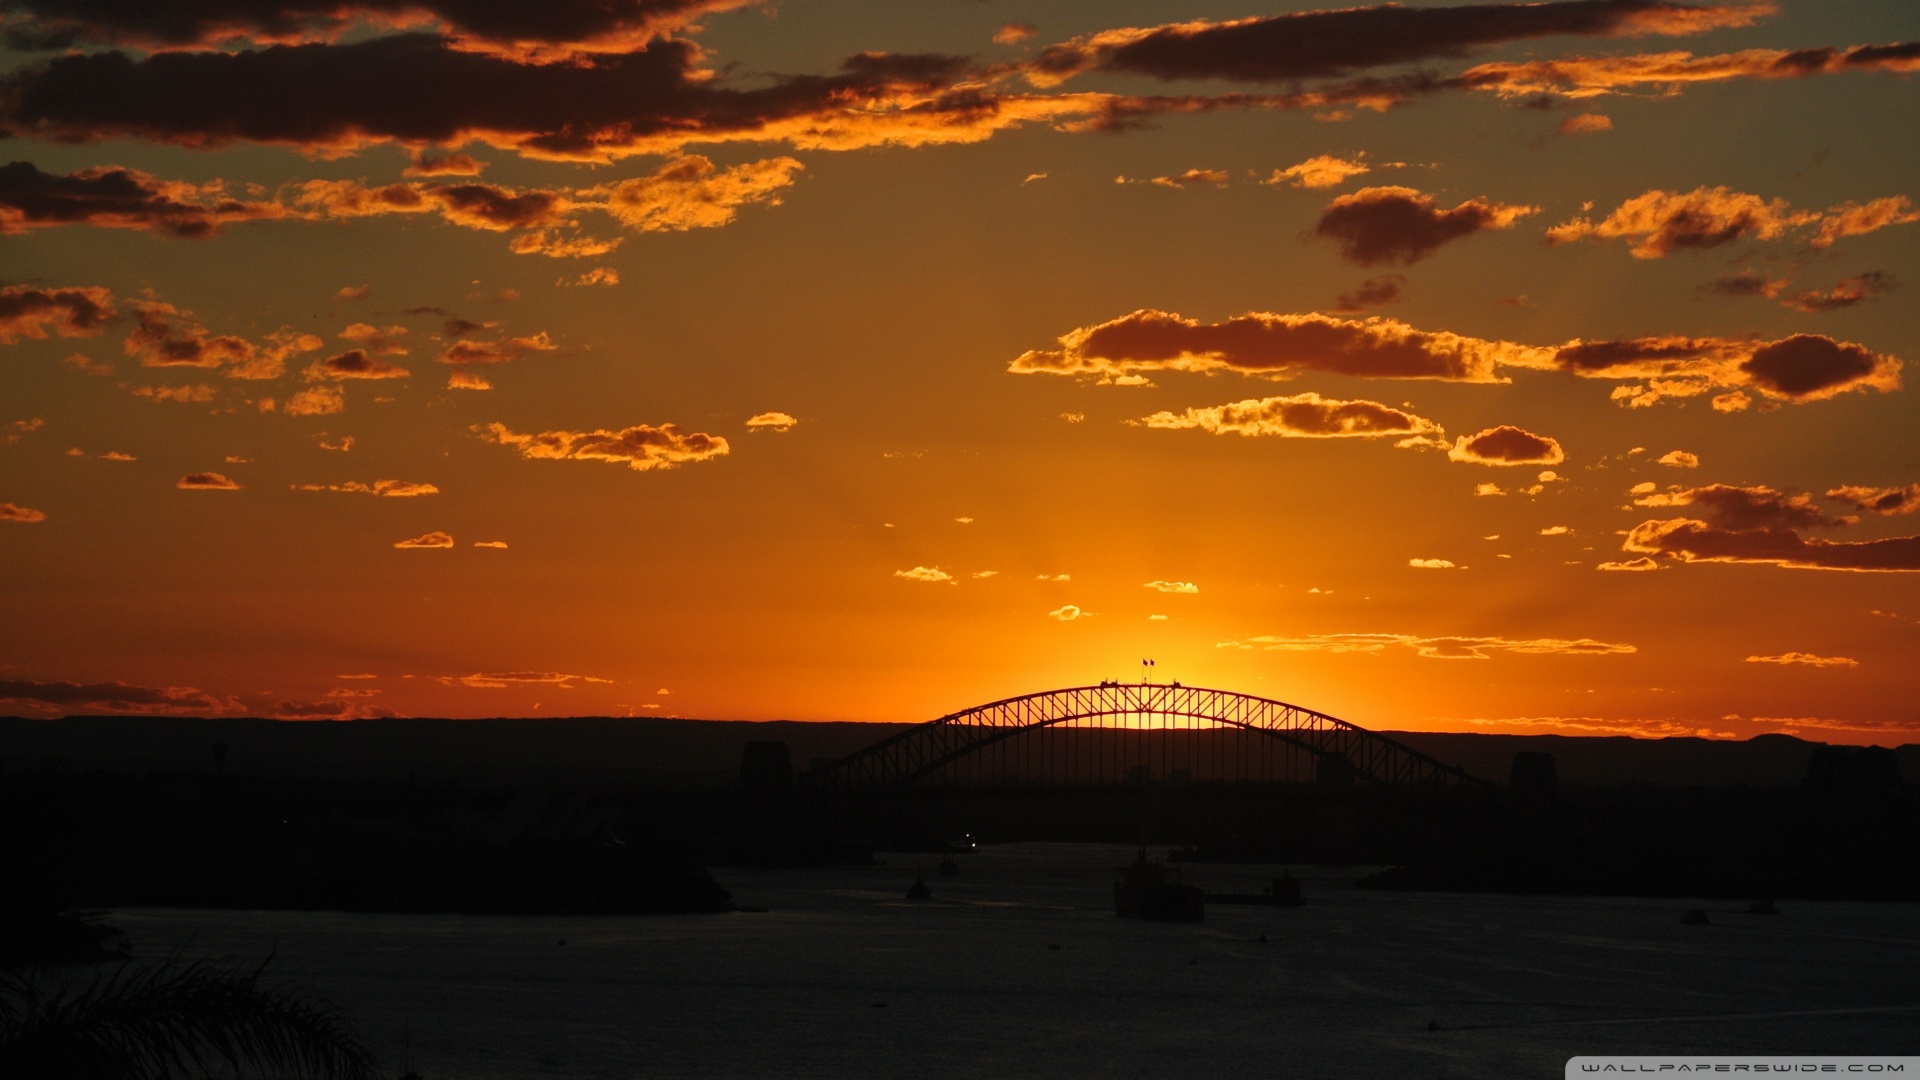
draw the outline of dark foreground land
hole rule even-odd
[[[607,914],[728,910],[732,897],[704,868],[863,864],[875,850],[939,852],[974,842],[1059,841],[1173,845],[1176,858],[1198,863],[1307,863],[1382,866],[1359,883],[1383,889],[1758,899],[1920,900],[1920,749],[1836,748],[1775,735],[1740,743],[1396,733],[1395,738],[1491,782],[1483,791],[1447,799],[1380,793],[1338,774],[1305,784],[1235,785],[1146,781],[1102,788],[933,789],[886,794],[823,794],[794,790],[789,770],[767,766],[766,744],[784,743],[788,761],[834,760],[899,729],[892,725],[731,723],[663,720],[375,721],[300,724],[254,720],[74,718],[58,721],[0,720],[0,851],[12,881],[35,883],[37,904],[495,914]],[[741,768],[749,744],[761,745],[760,765]]]

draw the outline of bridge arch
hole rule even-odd
[[[1147,781],[1285,782],[1332,781],[1379,789],[1446,792],[1491,790],[1484,781],[1388,738],[1326,714],[1276,700],[1223,690],[1168,684],[1109,682],[1022,695],[968,708],[913,727],[840,760],[811,769],[797,777],[799,787],[816,790],[884,790],[916,785],[1015,786],[1099,785]]]

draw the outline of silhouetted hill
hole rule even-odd
[[[321,722],[159,717],[71,717],[55,720],[0,718],[0,769],[46,768],[143,772],[214,768],[214,744],[225,744],[224,771],[235,776],[280,776],[340,780],[396,780],[573,784],[605,789],[712,790],[736,787],[743,751],[749,742],[786,742],[795,771],[851,753],[912,725],[835,722],[749,722],[661,718],[393,719]],[[1765,735],[1746,741],[1383,731],[1385,735],[1498,784],[1506,782],[1516,751],[1545,751],[1555,755],[1560,783],[1571,785],[1786,786],[1800,783],[1816,743],[1782,735]],[[1898,748],[1902,779],[1920,784],[1920,744]]]

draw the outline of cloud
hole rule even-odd
[[[1558,441],[1550,437],[1537,435],[1512,425],[1502,425],[1459,438],[1448,452],[1449,459],[1458,462],[1505,466],[1556,464],[1565,460],[1564,452]]]
[[[1175,177],[1165,176],[1156,176],[1146,182],[1153,185],[1178,189],[1197,184],[1208,184],[1218,186],[1224,186],[1232,179],[1227,171],[1198,168],[1192,168]]]
[[[356,348],[314,363],[307,370],[308,380],[327,379],[342,380],[346,379],[371,380],[402,378],[411,375],[409,370],[369,354],[365,349]]]
[[[1339,242],[1342,257],[1363,267],[1384,264],[1412,265],[1424,259],[1446,243],[1482,231],[1510,228],[1519,218],[1538,212],[1539,207],[1503,204],[1476,197],[1446,210],[1431,197],[1410,187],[1368,187],[1334,199],[1323,212],[1312,231],[1314,235]]]
[[[899,570],[893,572],[893,576],[908,580],[929,583],[942,583],[955,584],[956,582],[952,575],[936,567],[916,566],[911,569],[903,571]]]
[[[1164,311],[1142,309],[1105,323],[1074,330],[1058,339],[1058,349],[1027,351],[1008,365],[1017,374],[1096,375],[1109,382],[1140,372],[1166,370],[1201,372],[1224,370],[1276,379],[1312,372],[1374,378],[1434,379],[1471,382],[1501,382],[1498,366],[1551,367],[1555,351],[1440,332],[1425,332],[1395,320],[1374,317],[1361,321],[1323,315],[1251,312],[1220,323],[1204,323]]]
[[[1691,469],[1699,467],[1699,459],[1697,455],[1686,451],[1674,450],[1663,455],[1657,459],[1657,463],[1666,466]]]
[[[488,341],[457,340],[446,348],[439,358],[440,362],[458,367],[491,366],[511,362],[531,353],[556,351],[557,347],[544,331],[539,334]]]
[[[10,29],[15,48],[58,48],[81,41],[130,45],[149,51],[204,48],[238,41],[282,43],[332,41],[360,28],[389,29],[433,25],[454,47],[537,63],[586,58],[597,52],[639,50],[655,39],[685,28],[705,14],[748,6],[758,0],[556,0],[540,4],[478,4],[453,0],[271,0],[245,4],[208,0],[177,0],[160,8],[139,4],[75,4],[57,0],[18,0]]]
[[[46,521],[46,515],[43,511],[18,505],[11,502],[0,502],[0,522],[17,523],[39,523]]]
[[[1624,561],[1607,561],[1599,563],[1596,568],[1601,571],[1614,571],[1631,572],[1654,571],[1661,569],[1661,564],[1651,558],[1644,556]]]
[[[138,300],[128,302],[135,314],[136,326],[123,342],[125,353],[147,367],[176,367],[217,368],[224,364],[245,365],[254,360],[255,348],[250,342],[232,335],[213,336],[195,320],[192,312],[159,301]]]
[[[337,385],[322,384],[297,392],[289,397],[283,408],[284,414],[292,416],[332,415],[343,411],[345,403],[344,394]],[[350,436],[347,445],[351,444]]]
[[[1859,665],[1857,660],[1845,657],[1825,657],[1803,652],[1788,652],[1777,656],[1762,656],[1754,655],[1746,657],[1746,662],[1782,665],[1804,665],[1820,667],[1842,666],[1851,667]]]
[[[369,483],[350,481],[340,484],[292,484],[292,490],[318,492],[362,493],[386,497],[413,497],[436,494],[440,491],[434,484],[388,479],[382,479]]]
[[[1258,636],[1220,643],[1219,647],[1284,651],[1319,651],[1378,654],[1391,644],[1412,648],[1422,657],[1440,659],[1490,659],[1493,652],[1504,652],[1532,655],[1618,655],[1638,652],[1634,645],[1608,643],[1590,639],[1508,639],[1496,636],[1476,637],[1423,637],[1401,634],[1358,633],[1354,634],[1321,634],[1294,636]]]
[[[158,179],[146,173],[117,166],[90,167],[71,174],[45,173],[29,162],[17,161],[0,167],[0,234],[16,234],[39,228],[79,224],[100,227],[154,231],[181,238],[202,238],[216,234],[227,223],[285,216],[284,208],[272,201],[242,201],[229,197],[220,181],[199,185]]]
[[[1727,394],[1717,395],[1710,400],[1711,407],[1716,411],[1727,413],[1745,411],[1749,406],[1752,399],[1744,393],[1738,392],[1733,392]]]
[[[1701,395],[1718,388],[1747,388],[1774,400],[1798,403],[1826,399],[1851,391],[1871,389],[1885,393],[1900,388],[1901,359],[1822,335],[1797,334],[1775,341],[1670,336],[1585,342],[1576,340],[1553,351],[1551,365],[1585,378],[1649,380],[1645,386],[1615,387],[1614,396],[1636,407],[1656,403],[1663,398]],[[1747,406],[1725,394],[1713,405],[1719,411],[1739,411]]]
[[[455,540],[451,535],[440,531],[431,531],[420,536],[399,541],[393,544],[393,548],[406,550],[417,549],[452,549],[455,545]]]
[[[1772,299],[1778,296],[1791,282],[1787,279],[1771,279],[1750,270],[1716,279],[1701,287],[1706,291],[1737,297],[1757,296]]]
[[[786,413],[774,411],[756,414],[748,419],[745,423],[750,430],[767,430],[777,432],[785,432],[791,430],[800,421]]]
[[[1537,534],[1541,536],[1557,536],[1570,534],[1572,531],[1568,526],[1562,525],[1556,525],[1541,528]]]
[[[1848,203],[1825,212],[1797,210],[1781,199],[1768,200],[1721,186],[1677,194],[1655,189],[1630,199],[1597,223],[1582,215],[1547,230],[1549,244],[1586,240],[1625,240],[1633,243],[1631,254],[1638,259],[1657,259],[1682,249],[1707,249],[1744,239],[1773,241],[1796,229],[1817,224],[1821,228],[1811,244],[1824,248],[1839,237],[1865,234],[1887,226],[1920,221],[1920,214],[1904,196],[1880,199],[1861,207]]]
[[[1043,574],[1037,575],[1036,580],[1048,582],[1066,582],[1072,580],[1069,574],[1061,573],[1063,574],[1049,575]]]
[[[1216,435],[1269,436],[1304,438],[1374,437],[1400,437],[1402,446],[1435,445],[1445,434],[1435,422],[1374,401],[1328,399],[1310,391],[1301,394],[1254,399],[1205,408],[1189,408],[1178,414],[1164,410],[1134,422],[1154,429],[1200,429]]]
[[[1038,33],[1039,28],[1033,24],[1021,22],[1007,22],[998,27],[991,38],[996,44],[1011,45],[1024,41]]]
[[[1614,126],[1611,118],[1603,114],[1593,113],[1581,113],[1564,118],[1556,129],[1556,134],[1561,136],[1583,134],[1591,134],[1612,130]]]
[[[519,686],[548,686],[571,690],[574,682],[611,684],[613,680],[580,675],[551,672],[527,671],[481,673],[456,677],[440,677],[438,681],[446,685],[474,688],[497,689]]]
[[[1841,279],[1829,291],[1809,290],[1782,300],[1783,306],[1804,312],[1812,313],[1845,309],[1898,287],[1898,281],[1893,275],[1880,271],[1870,271],[1857,276]]]
[[[393,710],[350,700],[341,700],[345,695],[338,689],[329,693],[331,700],[322,702],[299,702],[280,699],[268,712],[275,719],[291,721],[327,721],[392,718],[397,715]],[[376,691],[349,693],[376,693]]]
[[[615,431],[600,429],[582,432],[550,431],[534,434],[516,434],[498,422],[472,427],[483,440],[517,448],[525,459],[588,460],[624,464],[637,471],[666,470],[685,463],[710,460],[730,453],[726,439],[704,433],[683,433],[673,424],[632,426]]]
[[[472,545],[477,548],[506,550],[510,546],[504,541],[477,541]]]
[[[585,287],[598,286],[611,287],[619,284],[620,278],[616,268],[603,266],[593,268],[571,279],[563,278],[556,281],[556,285],[572,287]]]
[[[114,298],[108,289],[91,286],[46,289],[27,285],[0,286],[0,343],[11,344],[23,338],[44,339],[51,333],[70,338],[97,335],[114,315]]]
[[[1804,495],[1789,495],[1768,487],[1716,485],[1642,497],[1635,504],[1650,507],[1697,506],[1706,510],[1710,521],[1686,518],[1643,521],[1628,532],[1622,547],[1627,552],[1683,562],[1719,562],[1765,564],[1791,568],[1878,572],[1920,571],[1920,537],[1896,537],[1862,541],[1835,541],[1801,536],[1799,529],[1846,526],[1856,519],[1830,516]]]
[[[417,153],[410,164],[402,172],[403,176],[414,177],[459,176],[477,176],[485,169],[484,163],[465,153],[451,153],[440,155]]]
[[[1358,312],[1366,308],[1394,302],[1401,298],[1405,277],[1397,273],[1382,277],[1364,280],[1353,291],[1339,296],[1332,310],[1342,313]]]
[[[1580,99],[1630,92],[1645,86],[1659,86],[1668,94],[1687,84],[1739,79],[1777,79],[1856,71],[1909,72],[1920,69],[1920,42],[1846,48],[1820,47],[1790,51],[1761,49],[1698,57],[1683,51],[1622,56],[1566,57],[1548,61],[1500,62],[1478,65],[1447,81],[1449,87],[1490,91],[1511,99],[1548,95]]]
[[[351,342],[375,356],[404,355],[410,351],[402,340],[409,332],[405,326],[395,325],[382,328],[366,323],[356,322],[343,329],[337,336]]]
[[[181,714],[230,712],[231,706],[193,687],[144,687],[116,681],[99,683],[49,682],[18,680],[0,680],[0,701],[52,707],[73,712]]]
[[[1410,568],[1429,569],[1456,569],[1456,564],[1449,560],[1436,558],[1412,558],[1407,561]]]
[[[1475,496],[1503,496],[1508,493],[1499,487],[1496,483],[1488,482],[1476,483]]]
[[[1772,9],[1766,4],[1693,5],[1632,0],[1582,0],[1572,3],[1488,4],[1440,8],[1409,8],[1394,4],[1213,22],[1197,20],[1145,28],[1112,29],[1047,47],[1031,62],[1026,77],[1038,86],[1051,86],[1088,71],[1145,75],[1164,80],[1225,79],[1246,82],[1292,83],[1302,79],[1339,77],[1369,68],[1460,56],[1474,47],[1565,34],[1615,37],[1684,34],[1748,25]]]
[[[1883,515],[1901,515],[1920,510],[1920,482],[1902,487],[1879,488],[1858,486],[1844,486],[1831,489],[1825,493],[1827,498],[1849,503],[1863,510]]]
[[[183,490],[217,490],[224,491],[239,490],[242,486],[219,472],[199,472],[186,475],[176,482],[176,488]]]
[[[1059,621],[1066,622],[1092,617],[1093,613],[1087,612],[1075,605],[1067,604],[1047,613],[1049,617]]]
[[[372,292],[370,285],[361,285],[359,286],[345,286],[335,292],[335,299],[341,301],[357,301],[366,299]]]
[[[203,403],[211,401],[215,395],[214,387],[206,385],[182,385],[184,386],[138,387],[131,391],[134,395],[154,402]]]
[[[1143,587],[1164,594],[1197,594],[1200,590],[1194,583],[1177,581],[1156,580],[1144,584]]]
[[[1372,170],[1364,161],[1365,153],[1359,153],[1350,158],[1342,158],[1331,155],[1318,155],[1284,169],[1276,169],[1262,183],[1268,185],[1288,184],[1296,188],[1321,189],[1337,186],[1354,176],[1365,174]]]
[[[799,161],[788,157],[774,158],[719,170],[706,156],[686,155],[666,164],[649,176],[619,182],[590,190],[586,195],[604,200],[603,209],[629,228],[639,231],[676,231],[723,226],[735,218],[740,207],[760,203],[779,206],[777,193],[793,183],[793,174],[805,168]]]

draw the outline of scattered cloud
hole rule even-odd
[[[983,580],[998,576],[999,572],[995,570],[984,570],[973,572],[969,576],[975,579]]]
[[[1604,114],[1594,113],[1580,113],[1564,118],[1556,128],[1556,134],[1562,136],[1598,133],[1613,130],[1614,124],[1610,117]]]
[[[1792,283],[1786,278],[1774,279],[1747,269],[1737,274],[1720,277],[1702,286],[1703,290],[1727,296],[1742,297],[1755,296],[1772,300]]]
[[[1163,411],[1132,422],[1150,428],[1171,430],[1200,429],[1216,435],[1271,436],[1294,438],[1398,437],[1400,446],[1432,446],[1444,442],[1444,431],[1432,421],[1374,401],[1326,399],[1311,391],[1296,395],[1251,399],[1219,406],[1186,409],[1179,414]]]
[[[640,424],[615,431],[603,429],[582,432],[550,431],[534,434],[518,434],[496,422],[471,428],[482,440],[517,448],[525,459],[584,460],[623,464],[636,471],[667,470],[686,463],[710,460],[730,453],[726,439],[698,432],[683,433],[672,423],[655,426]]]
[[[1640,259],[1660,259],[1677,250],[1712,248],[1743,239],[1770,241],[1807,226],[1820,226],[1812,246],[1826,247],[1842,236],[1860,235],[1890,226],[1920,221],[1920,213],[1904,195],[1876,200],[1863,206],[1847,203],[1825,212],[1795,210],[1782,199],[1768,200],[1720,186],[1678,193],[1655,189],[1630,199],[1597,223],[1582,215],[1547,230],[1548,243],[1562,243],[1580,240],[1622,240],[1632,243],[1631,254]]]
[[[1781,300],[1782,305],[1801,312],[1813,313],[1840,310],[1854,306],[1896,288],[1899,282],[1893,275],[1880,271],[1870,271],[1856,276],[1842,279],[1828,290],[1808,290]]]
[[[1049,173],[1043,172],[1029,173],[1021,182],[1021,186],[1025,186],[1049,178]]]
[[[1237,81],[1291,84],[1304,79],[1341,77],[1375,67],[1454,57],[1480,46],[1566,34],[1611,37],[1684,34],[1749,25],[1772,9],[1767,5],[1738,3],[1696,6],[1676,3],[1601,0],[1583,3],[1533,4],[1505,3],[1446,8],[1408,8],[1396,4],[1248,18],[1224,22],[1196,20],[1150,27],[1106,30],[1047,47],[1029,66],[1026,77],[1037,86],[1052,86],[1080,74],[1095,71],[1149,76],[1164,80],[1228,79]]]
[[[146,367],[170,367],[217,368],[225,364],[244,365],[254,360],[255,348],[250,342],[232,335],[212,335],[194,318],[193,313],[164,302],[136,299],[128,304],[135,314],[136,325],[123,342],[124,351]]]
[[[392,544],[397,549],[409,550],[414,549],[452,549],[455,545],[455,540],[450,534],[439,531],[432,531],[416,537],[402,540]]]
[[[1364,161],[1365,153],[1361,152],[1348,159],[1330,155],[1318,155],[1284,169],[1275,169],[1262,183],[1268,185],[1286,184],[1297,188],[1323,189],[1337,186],[1352,177],[1368,173],[1372,169]]]
[[[320,449],[339,452],[346,452],[350,451],[355,441],[353,436],[330,437],[324,431],[315,438]]]
[[[1047,613],[1049,617],[1059,621],[1066,622],[1092,617],[1093,613],[1087,612],[1075,605],[1067,604]]]
[[[1503,466],[1522,466],[1560,463],[1566,459],[1561,444],[1551,437],[1538,435],[1511,425],[1500,425],[1474,434],[1460,437],[1448,452],[1449,459],[1458,462]]]
[[[511,671],[482,673],[453,677],[439,677],[438,681],[445,685],[487,689],[501,689],[522,686],[546,686],[570,690],[576,688],[570,684],[577,682],[612,684],[613,680],[573,674],[535,671]]]
[[[1450,560],[1435,558],[1412,558],[1407,561],[1410,568],[1427,569],[1439,569],[1443,570],[1460,568]]]
[[[47,516],[44,512],[37,509],[21,506],[11,502],[0,502],[0,522],[17,523],[37,523],[44,522]]]
[[[1504,489],[1500,488],[1498,484],[1491,482],[1476,483],[1475,496],[1502,496],[1508,493]]]
[[[1017,44],[1026,40],[1038,33],[1039,29],[1035,24],[1021,22],[1007,22],[998,27],[991,38],[996,44],[1010,45]]]
[[[385,497],[415,497],[440,493],[434,484],[388,479],[381,479],[370,483],[350,481],[339,484],[293,484],[291,490],[317,492],[362,493]]]
[[[0,701],[47,707],[71,713],[108,713],[181,715],[222,713],[233,710],[232,702],[223,702],[193,687],[145,687],[118,682],[84,683],[57,681],[0,680]]]
[[[1385,264],[1411,265],[1431,255],[1441,246],[1479,231],[1508,229],[1521,218],[1538,212],[1539,207],[1504,204],[1477,197],[1445,210],[1432,197],[1410,187],[1370,187],[1333,199],[1313,228],[1313,235],[1339,243],[1342,257],[1363,267]]]
[[[27,285],[0,285],[0,343],[11,344],[23,339],[46,339],[50,332],[62,337],[84,337],[98,334],[115,313],[111,290],[96,286],[45,288]]]
[[[1538,535],[1543,536],[1554,536],[1569,535],[1572,531],[1569,526],[1561,525],[1547,526],[1540,529]]]
[[[909,570],[897,570],[893,572],[893,576],[908,580],[927,583],[941,583],[956,584],[955,580],[952,575],[936,567],[916,566]]]
[[[1857,519],[1828,515],[1804,495],[1789,495],[1767,487],[1716,485],[1651,495],[1635,500],[1636,505],[1655,507],[1689,506],[1704,509],[1709,520],[1682,518],[1644,521],[1626,533],[1623,551],[1679,562],[1717,562],[1763,564],[1791,568],[1875,572],[1920,572],[1920,536],[1894,537],[1860,541],[1839,541],[1802,537],[1800,529],[1847,526]]]
[[[1490,659],[1493,653],[1502,652],[1532,655],[1618,655],[1638,652],[1634,645],[1608,643],[1590,639],[1509,639],[1495,636],[1473,637],[1424,637],[1402,634],[1357,633],[1353,634],[1319,634],[1295,636],[1257,636],[1220,643],[1219,647],[1284,651],[1318,651],[1378,654],[1391,645],[1409,647],[1422,657],[1441,659]]]
[[[751,417],[745,422],[748,429],[754,431],[766,430],[776,432],[785,432],[790,430],[800,422],[792,416],[783,412],[774,411],[760,413]]]
[[[1443,83],[1448,88],[1489,91],[1511,99],[1538,99],[1545,95],[1584,101],[1607,95],[1632,93],[1653,86],[1670,95],[1685,85],[1734,79],[1780,79],[1858,71],[1909,72],[1920,68],[1920,43],[1846,47],[1817,47],[1792,50],[1756,49],[1701,57],[1682,51],[1648,54],[1589,57],[1571,56],[1545,61],[1497,62],[1478,65]]]
[[[198,472],[185,475],[176,482],[176,487],[181,490],[213,490],[228,491],[241,489],[242,485],[218,472]]]
[[[593,268],[573,278],[562,277],[556,281],[556,285],[564,287],[590,287],[597,286],[610,287],[619,284],[620,278],[617,270],[612,267],[603,266]]]
[[[1163,594],[1196,594],[1200,591],[1197,585],[1191,582],[1160,580],[1154,580],[1142,586]]]
[[[248,201],[231,198],[220,181],[200,185],[160,179],[143,172],[112,165],[86,168],[71,174],[45,173],[29,162],[17,161],[0,167],[0,234],[19,234],[33,229],[69,225],[145,230],[183,238],[202,238],[216,234],[228,223],[285,216],[286,210],[274,201]]]
[[[340,380],[375,380],[405,378],[411,374],[409,370],[373,355],[364,349],[357,348],[313,363],[307,370],[306,375],[309,380],[325,379]]]
[[[1697,455],[1683,450],[1673,450],[1663,455],[1657,459],[1658,464],[1673,467],[1690,469],[1697,468],[1700,462]]]
[[[1361,311],[1367,308],[1395,302],[1402,297],[1402,289],[1406,280],[1404,275],[1392,274],[1377,278],[1365,279],[1351,292],[1340,294],[1332,310],[1342,313],[1352,313]]]
[[[1043,574],[1037,575],[1036,580],[1048,582],[1067,582],[1071,580],[1071,575],[1064,573],[1052,575]]]
[[[486,164],[466,153],[449,153],[441,155],[417,153],[402,174],[409,177],[478,176],[484,169]]]
[[[477,541],[472,545],[477,548],[506,550],[510,546],[504,541]]]
[[[144,386],[135,388],[130,392],[135,396],[157,403],[167,402],[184,403],[206,403],[212,401],[215,395],[214,387],[202,384],[197,385],[167,386]]]
[[[1642,556],[1637,558],[1623,561],[1603,561],[1597,565],[1597,570],[1606,571],[1636,572],[1645,571],[1655,571],[1661,569],[1661,564],[1649,557]]]
[[[362,285],[358,286],[345,286],[336,291],[334,298],[339,301],[347,302],[364,300],[370,296],[372,291],[370,285]]]
[[[1890,487],[1880,488],[1860,486],[1844,486],[1831,489],[1825,493],[1827,498],[1849,503],[1862,510],[1884,515],[1901,515],[1920,510],[1920,482],[1902,487]]]
[[[283,407],[283,412],[290,416],[315,416],[336,414],[344,410],[345,404],[344,394],[337,385],[321,384],[298,392],[290,396]]]
[[[1746,662],[1780,665],[1804,665],[1820,667],[1851,667],[1858,666],[1858,660],[1846,657],[1825,657],[1809,653],[1795,651],[1773,656],[1765,656],[1753,655],[1746,657]]]
[[[492,388],[486,378],[474,372],[472,368],[496,366],[509,363],[531,354],[556,351],[558,347],[552,343],[547,333],[542,332],[534,335],[485,340],[462,338],[454,341],[443,350],[437,360],[454,368],[449,377],[449,388],[484,390]]]

